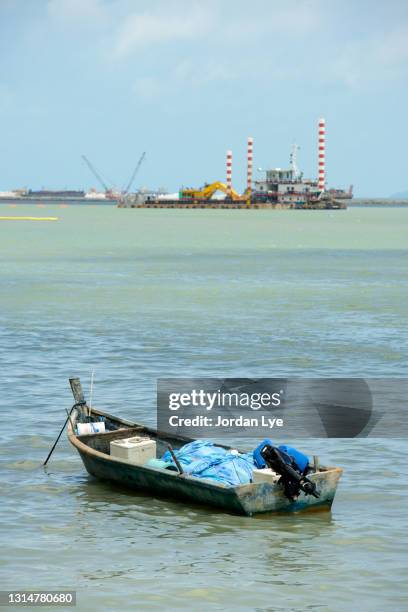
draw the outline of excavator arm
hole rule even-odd
[[[201,189],[182,189],[182,198],[190,198],[200,200],[209,200],[218,190],[230,196],[232,200],[237,201],[242,199],[241,197],[235,190],[231,189],[230,193],[228,193],[228,187],[223,183],[219,181],[206,185]]]

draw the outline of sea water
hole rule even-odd
[[[90,377],[94,370],[93,404],[129,419],[154,425],[157,377],[197,376],[226,377],[324,376],[403,377],[407,376],[408,334],[408,208],[351,208],[345,211],[286,211],[138,210],[91,206],[49,207],[1,207],[4,215],[58,216],[58,222],[0,222],[1,505],[1,547],[0,572],[2,589],[76,589],[79,610],[247,609],[262,610],[406,610],[407,604],[407,441],[394,439],[298,440],[301,449],[345,470],[331,513],[251,518],[228,515],[213,509],[133,493],[89,478],[79,457],[63,436],[46,470],[40,468],[73,402],[68,385],[69,376],[80,376],[88,398]]]

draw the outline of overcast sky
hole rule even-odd
[[[182,184],[198,186],[206,181],[225,180],[225,150],[234,150],[233,183],[241,191],[244,187],[246,138],[253,135],[255,167],[286,166],[293,141],[300,145],[299,164],[307,176],[316,177],[316,126],[320,115],[327,121],[327,171],[329,186],[355,186],[356,196],[385,196],[408,189],[407,152],[408,2],[404,0],[373,1],[359,0],[198,0],[0,0],[0,190],[23,186],[61,188],[94,186],[95,181],[80,158],[84,152],[110,181],[123,187],[143,150],[147,155],[135,185],[164,186],[173,191]]]

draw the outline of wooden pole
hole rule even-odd
[[[73,406],[68,414],[68,415],[51,449],[46,459],[43,464],[44,468],[46,466],[63,432],[68,422],[71,418],[71,414],[74,407],[75,406]]]
[[[168,449],[179,471],[179,475],[183,475],[184,472],[182,467],[175,454],[173,449],[171,445],[168,445]]]
[[[43,466],[46,466],[54,450],[57,445],[62,434],[67,424],[71,419],[71,415],[74,408],[86,406],[86,402],[84,396],[81,384],[79,378],[70,378],[69,380],[71,388],[75,401],[75,403],[67,415],[67,417],[52,447],[46,459],[43,464]]]

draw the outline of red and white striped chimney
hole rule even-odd
[[[248,137],[247,152],[247,192],[251,194],[252,187],[252,183],[253,161],[253,139],[252,137]]]
[[[226,170],[226,181],[227,193],[230,194],[232,189],[232,151],[228,150],[230,151],[227,151]]]
[[[325,119],[320,117],[318,125],[318,186],[319,190],[324,191],[325,189]]]

